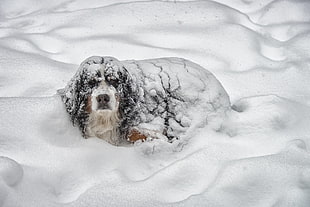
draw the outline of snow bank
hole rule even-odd
[[[237,0],[195,1],[105,1],[59,0],[51,2],[32,0],[22,1],[2,0],[0,6],[0,204],[5,207],[32,206],[242,206],[310,206],[310,166],[309,159],[310,134],[309,39],[309,2],[302,0],[283,0],[249,1]],[[105,55],[114,56],[121,60],[134,59],[138,60],[162,57],[181,57],[197,63],[214,74],[229,94],[234,110],[230,112],[222,128],[217,131],[211,130],[208,126],[198,129],[186,142],[169,144],[160,140],[136,144],[130,147],[118,147],[112,146],[99,139],[83,139],[77,128],[72,126],[56,90],[65,86],[82,60],[93,55]]]

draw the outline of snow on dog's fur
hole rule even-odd
[[[221,126],[221,122],[230,106],[229,96],[218,81],[210,72],[191,62],[180,58],[166,58],[137,61],[119,61],[112,57],[105,57],[93,56],[82,62],[77,72],[65,88],[59,91],[63,101],[74,125],[79,127],[85,138],[95,136],[105,140],[112,144],[117,145],[126,140],[133,142],[140,139],[153,138],[163,138],[171,141],[187,135],[188,130],[194,131],[198,127],[208,124],[217,131]]]

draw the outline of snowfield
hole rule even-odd
[[[310,202],[310,58],[310,0],[246,0],[186,1],[74,0],[41,1],[37,0],[1,0],[0,7],[0,206],[8,207],[41,206],[55,207],[64,206],[180,206],[267,207],[310,207]],[[120,60],[139,60],[166,57],[179,57],[193,61],[211,72],[223,86],[230,98],[232,108],[218,131],[207,125],[198,126],[187,139],[171,143],[162,140],[155,140],[124,147],[116,147],[96,138],[83,139],[78,128],[73,127],[64,105],[56,91],[64,87],[76,72],[79,64],[86,58],[93,55],[112,56]]]

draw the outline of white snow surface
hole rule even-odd
[[[0,7],[0,207],[45,206],[208,206],[236,207],[241,206],[310,207],[310,84],[310,0],[247,0],[183,1],[79,0],[60,0],[50,1],[28,0],[1,0]],[[181,57],[195,62],[213,73],[229,94],[233,110],[229,113],[220,130],[215,131],[207,125],[197,129],[182,147],[177,147],[178,141],[171,144],[163,140],[155,140],[126,147],[113,146],[100,139],[83,139],[78,129],[72,126],[63,104],[56,92],[58,88],[63,88],[75,73],[81,61],[92,55],[113,56],[120,60],[138,60],[165,57]]]

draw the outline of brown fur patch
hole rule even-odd
[[[129,134],[128,137],[128,139],[130,142],[134,142],[138,140],[146,140],[147,136],[146,136],[138,131],[139,130],[133,129],[132,129]]]

